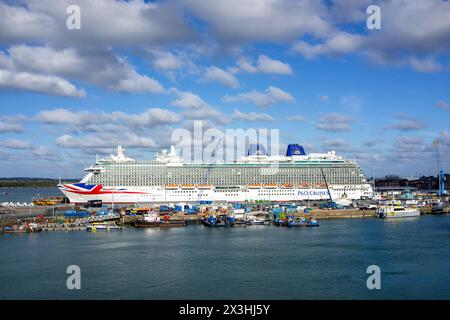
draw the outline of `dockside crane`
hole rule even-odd
[[[325,174],[323,168],[319,168],[321,169],[322,176],[324,180],[327,190],[329,198],[329,202],[332,203],[333,203],[333,200],[329,187]]]
[[[436,158],[437,170],[439,185],[438,193],[439,197],[440,198],[446,194],[445,183],[445,177],[444,172],[441,168],[440,158],[439,147],[439,140],[436,138],[433,142],[435,149]]]

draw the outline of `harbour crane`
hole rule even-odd
[[[440,158],[439,147],[439,141],[440,140],[436,139],[432,142],[435,148],[436,158],[437,170],[439,185],[438,193],[439,197],[440,198],[445,195],[446,192],[445,187],[445,177],[444,172],[441,168]]]

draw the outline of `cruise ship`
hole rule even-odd
[[[344,198],[351,200],[373,197],[373,189],[367,181],[363,171],[354,160],[345,159],[334,152],[306,154],[304,148],[297,144],[289,144],[285,156],[269,156],[261,144],[251,144],[246,156],[232,162],[220,163],[184,163],[172,145],[169,152],[165,150],[156,154],[154,160],[136,160],[126,156],[124,148],[118,146],[116,155],[111,155],[107,158],[97,160],[96,163],[85,169],[86,174],[78,184],[59,184],[58,187],[71,203],[80,204],[96,200],[108,204],[132,204],[188,202],[196,203],[215,202],[242,202],[263,201],[278,202],[316,200],[338,200]]]

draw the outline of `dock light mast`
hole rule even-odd
[[[440,163],[439,144],[439,141],[440,140],[436,139],[433,141],[433,145],[435,146],[436,157],[437,167],[437,171],[439,184],[439,188],[438,192],[439,198],[440,198],[445,195],[446,192],[445,187],[445,177],[444,172],[445,171],[441,170]]]

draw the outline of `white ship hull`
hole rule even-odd
[[[315,188],[313,189],[293,188],[287,189],[283,188],[257,189],[246,188],[230,189],[196,189],[198,188],[184,189],[180,188],[174,189],[167,189],[164,187],[106,187],[99,185],[67,184],[58,186],[71,203],[78,204],[86,203],[92,200],[100,200],[104,203],[126,204],[143,203],[200,202],[201,201],[224,202],[240,202],[266,200],[272,202],[300,201],[315,200],[328,200],[330,196],[326,188],[322,189]],[[334,201],[344,198],[351,200],[364,198],[368,198],[372,196],[372,190],[371,186],[367,184],[351,188],[339,186],[330,186],[331,197]]]

